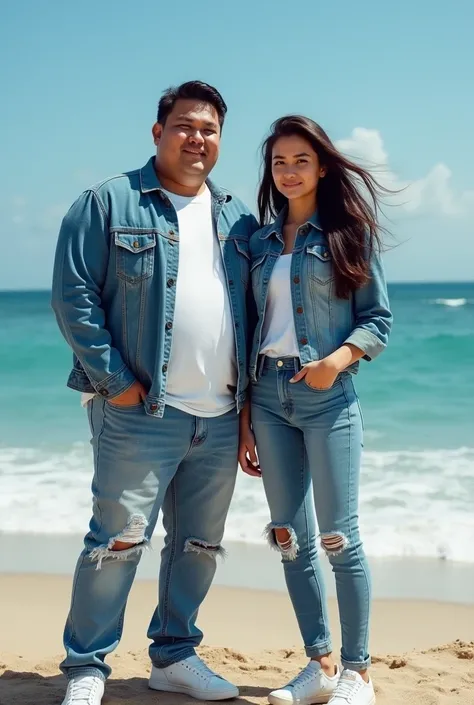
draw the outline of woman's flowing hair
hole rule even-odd
[[[372,251],[381,247],[381,232],[386,230],[379,225],[380,201],[382,196],[393,192],[379,184],[367,169],[363,168],[340,153],[322,128],[312,120],[302,116],[294,115],[281,118],[273,123],[270,134],[262,145],[262,175],[258,193],[258,207],[261,226],[271,222],[287,204],[288,200],[276,188],[272,175],[272,152],[274,144],[280,137],[298,135],[309,143],[318,156],[321,165],[326,168],[326,175],[318,181],[317,207],[320,224],[327,238],[334,265],[336,293],[339,298],[349,298],[351,292],[365,285],[369,280],[369,262]]]

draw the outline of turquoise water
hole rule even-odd
[[[372,364],[363,363],[357,381],[366,427],[361,521],[371,536],[366,541],[369,551],[378,555],[436,555],[474,561],[474,521],[472,509],[474,491],[474,283],[391,285],[389,290],[395,323],[388,350]],[[69,349],[59,334],[49,303],[49,292],[0,292],[0,531],[84,531],[89,512],[90,456],[86,419],[77,394],[65,387],[71,360]],[[259,539],[267,510],[259,484],[240,477],[228,527],[231,536],[251,541]],[[31,502],[37,505],[32,514]]]
[[[385,353],[371,364],[364,364],[356,380],[363,407],[367,431],[367,446],[378,449],[457,448],[473,440],[474,382],[474,284],[426,284],[422,285],[391,285],[390,296],[395,322],[389,346]],[[0,294],[0,398],[2,439],[22,444],[26,438],[35,443],[69,443],[78,439],[77,425],[84,427],[83,417],[76,394],[64,387],[71,361],[69,350],[59,333],[49,305],[49,292],[13,292]]]

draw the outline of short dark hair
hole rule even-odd
[[[200,81],[188,81],[177,87],[171,87],[164,91],[158,105],[157,122],[164,125],[177,100],[182,99],[188,99],[200,101],[212,105],[215,109],[218,115],[220,127],[222,128],[227,110],[227,106],[218,90],[210,85]]]

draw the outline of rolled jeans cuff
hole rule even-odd
[[[305,646],[305,651],[306,655],[310,658],[317,656],[323,656],[332,652],[332,645],[330,641],[328,641],[312,646]]]
[[[352,662],[345,659],[341,657],[341,664],[343,668],[354,671],[359,672],[367,670],[371,665],[371,660],[370,656],[362,662]]]

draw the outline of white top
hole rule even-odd
[[[192,197],[184,197],[165,190],[177,213],[179,229],[179,262],[176,286],[176,297],[172,333],[172,344],[168,370],[165,401],[168,405],[199,417],[215,417],[226,413],[235,407],[235,393],[228,389],[228,385],[236,387],[237,373],[234,330],[225,274],[219,243],[213,227],[211,194],[207,187],[202,194]],[[86,404],[93,394],[82,394],[82,405]]]
[[[237,373],[233,324],[226,279],[219,242],[213,226],[211,193],[207,187],[203,193],[194,197],[184,197],[165,191],[177,212],[179,229],[179,264],[176,288],[176,298],[172,334],[172,345],[167,377],[166,404],[200,417],[213,417],[226,413],[235,406],[235,393],[227,388],[237,384]]]
[[[275,265],[270,279],[264,320],[263,325],[260,353],[272,358],[293,356],[299,358],[299,350],[295,330],[292,301],[290,272],[292,254],[280,255]]]

